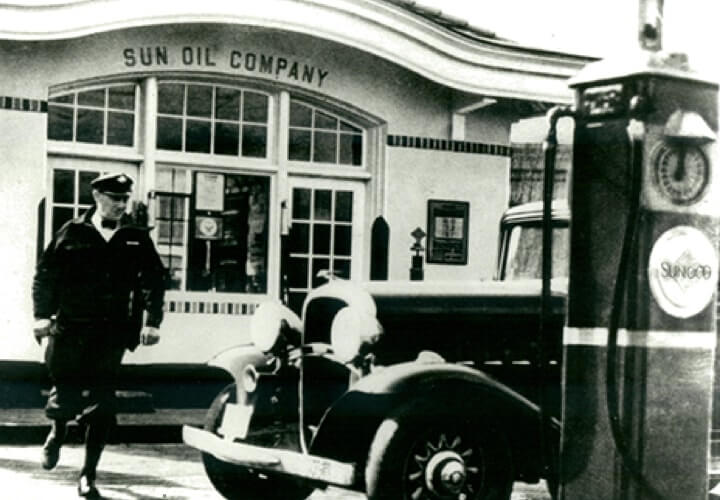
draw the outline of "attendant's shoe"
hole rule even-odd
[[[88,476],[83,474],[79,477],[77,486],[78,496],[92,500],[101,500],[102,498],[98,489],[96,488],[94,479],[90,479]]]
[[[54,425],[48,435],[44,444],[42,451],[42,460],[41,464],[44,470],[50,470],[54,468],[59,461],[60,449],[63,443],[65,436],[65,429],[64,425],[59,426]]]

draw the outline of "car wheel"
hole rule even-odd
[[[510,452],[502,433],[488,425],[486,421],[462,417],[462,411],[429,416],[420,409],[411,406],[402,409],[389,417],[379,426],[370,449],[365,475],[368,498],[372,500],[456,499],[473,500],[509,500],[512,490],[513,476]]]
[[[307,497],[313,489],[291,477],[275,474],[258,472],[248,468],[232,464],[219,460],[209,453],[202,453],[202,459],[207,476],[214,487],[224,498],[234,500],[299,500]],[[236,402],[236,384],[230,384],[217,395],[206,415],[204,429],[216,433],[222,422],[224,410],[227,404]]]

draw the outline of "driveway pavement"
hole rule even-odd
[[[214,491],[205,474],[197,452],[181,444],[132,444],[108,446],[100,464],[97,485],[107,500],[221,500],[220,496]],[[44,471],[39,465],[41,446],[0,446],[0,497],[16,500],[76,500],[75,481],[83,456],[83,446],[76,444],[63,447],[59,464],[53,471]],[[526,485],[518,483],[511,500],[551,500],[543,485]],[[312,495],[311,500],[364,500],[364,495],[335,489],[319,491]]]

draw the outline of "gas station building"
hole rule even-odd
[[[521,119],[541,115],[553,104],[573,102],[567,83],[591,58],[522,46],[433,10],[402,0],[269,0],[262,2],[203,1],[153,2],[134,0],[59,0],[50,2],[4,2],[0,7],[0,149],[3,153],[0,205],[8,217],[3,225],[4,282],[13,288],[8,310],[19,311],[17,318],[5,319],[8,329],[29,331],[30,312],[29,289],[37,252],[47,244],[54,230],[92,204],[88,182],[103,171],[123,171],[136,179],[135,215],[154,227],[154,238],[172,279],[166,305],[168,329],[184,329],[193,318],[249,316],[260,301],[280,295],[281,273],[287,276],[290,303],[296,308],[324,270],[342,278],[408,280],[415,229],[421,228],[425,279],[462,280],[492,278],[500,217],[511,201],[511,125]],[[288,269],[281,270],[281,242],[288,240]]]

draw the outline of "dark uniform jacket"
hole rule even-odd
[[[138,345],[144,309],[147,313],[145,325],[158,327],[162,321],[165,284],[165,271],[149,234],[148,228],[133,225],[130,217],[124,216],[115,234],[107,243],[90,221],[94,210],[90,210],[83,215],[68,222],[58,231],[38,263],[33,284],[34,315],[36,319],[56,317],[54,335],[72,335],[76,332],[86,332],[96,328],[106,330],[108,334],[122,337],[116,339],[132,350]]]

